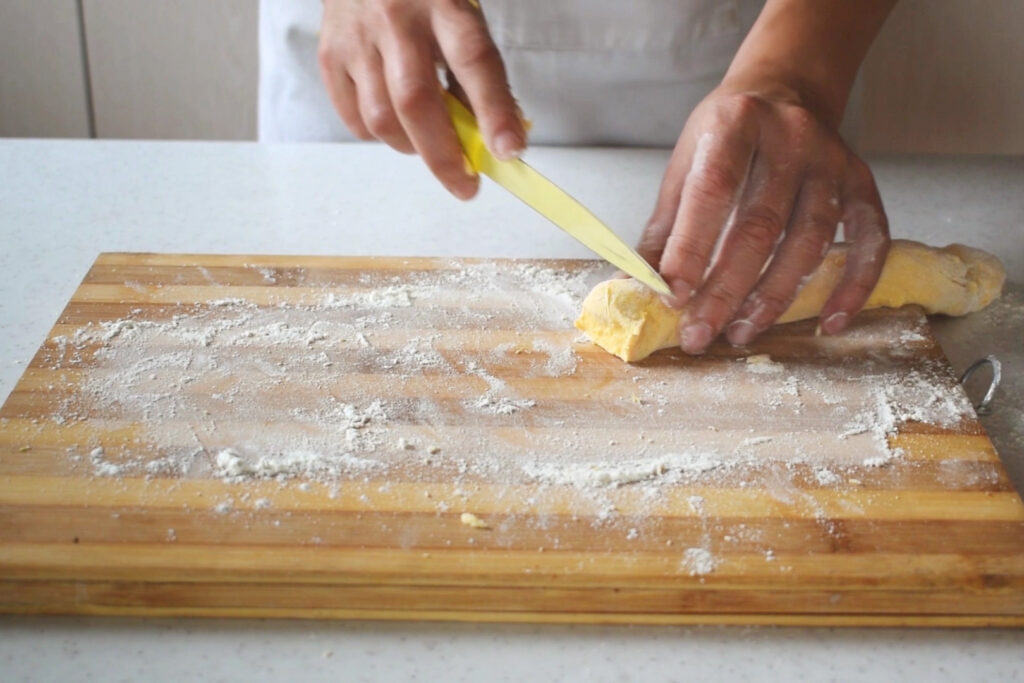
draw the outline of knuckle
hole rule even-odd
[[[478,28],[462,29],[452,56],[452,67],[456,69],[464,69],[494,63],[498,55],[496,48],[486,32]]]
[[[741,291],[727,280],[726,278],[713,280],[708,282],[701,291],[701,295],[705,299],[705,303],[732,312],[742,300],[745,293]]]
[[[782,111],[783,119],[790,128],[797,131],[803,131],[807,132],[813,129],[817,122],[814,116],[806,109],[800,106],[794,105],[788,105]]]
[[[323,71],[327,71],[332,67],[335,62],[334,57],[334,49],[331,43],[324,41],[320,41],[317,47],[317,58],[319,66]]]
[[[826,150],[835,143],[829,140],[827,135],[822,134],[822,127],[814,115],[805,108],[790,104],[781,111],[781,119],[784,138],[790,150],[799,155],[810,157],[817,163],[826,156]]]
[[[793,254],[791,262],[795,264],[800,264],[799,268],[793,266],[793,270],[799,270],[801,276],[812,271],[821,261],[825,252],[832,242],[831,235],[821,234],[810,234],[803,238],[795,240],[792,245]]]
[[[404,77],[399,79],[396,84],[393,98],[395,106],[398,110],[407,113],[415,112],[427,104],[434,93],[433,87],[417,78]]]
[[[779,236],[783,229],[783,222],[781,216],[775,209],[765,206],[753,207],[745,216],[737,236],[749,249],[759,253],[770,252],[774,247]]]
[[[851,257],[870,267],[876,265],[880,268],[891,246],[891,239],[886,231],[873,232],[865,236],[859,240],[859,243],[851,253]]]
[[[849,155],[847,163],[848,167],[848,172],[858,186],[874,187],[874,182],[873,175],[868,164],[859,157],[851,152]]]
[[[692,173],[695,177],[688,179],[694,192],[701,198],[708,200],[719,200],[732,197],[743,180],[738,171],[730,165],[722,162],[709,160],[701,169],[694,168]]]
[[[649,224],[641,235],[637,245],[637,251],[646,257],[660,254],[666,245],[666,239],[665,230],[661,225]]]
[[[853,240],[867,247],[878,249],[887,249],[890,242],[888,220],[883,208],[871,202],[860,201],[846,203],[844,215],[844,228],[848,238],[853,234]]]
[[[689,280],[687,276],[691,267],[695,270],[699,267],[697,263],[703,255],[710,254],[714,247],[718,236],[712,232],[699,231],[692,233],[681,231],[673,231],[666,240],[665,251],[672,256],[670,263],[674,270],[673,274]]]
[[[758,116],[762,111],[764,106],[762,100],[756,96],[746,93],[740,93],[727,98],[723,113],[730,121],[745,120]]]
[[[379,137],[391,135],[396,132],[399,126],[396,118],[390,106],[381,103],[377,103],[366,110],[364,114],[364,122],[370,132]]]
[[[397,0],[378,0],[376,3],[376,18],[383,26],[389,29],[395,29],[404,25],[408,18],[408,9],[403,4]]]
[[[820,209],[810,209],[803,219],[801,228],[808,232],[799,243],[811,242],[817,244],[827,240],[834,235],[840,218],[837,212]]]
[[[788,308],[790,304],[795,297],[796,291],[789,291],[776,286],[767,286],[756,293],[756,297],[752,295],[756,302],[755,315],[764,322],[775,319]]]
[[[326,72],[331,72],[338,66],[344,63],[345,59],[343,44],[339,41],[335,40],[322,40],[318,43],[317,50],[317,56],[318,62],[322,70]]]

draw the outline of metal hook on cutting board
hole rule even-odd
[[[991,413],[991,403],[1001,381],[1001,362],[993,355],[989,355],[976,361],[966,369],[960,379],[961,385],[964,385],[971,375],[978,369],[986,364],[992,366],[992,378],[988,388],[983,398],[975,407],[976,411],[979,416],[987,415]]]

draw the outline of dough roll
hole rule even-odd
[[[996,257],[984,251],[958,244],[938,248],[907,240],[894,240],[879,280],[864,308],[899,307],[909,304],[920,305],[928,314],[964,315],[984,308],[1000,295],[1005,278],[1005,271]],[[592,341],[625,361],[638,361],[660,349],[679,345],[678,326],[681,312],[666,306],[655,292],[633,279],[616,279],[599,283],[586,298],[575,325],[589,336]],[[830,249],[823,262],[801,289],[793,302],[778,320],[778,324],[816,317],[842,276],[848,245],[839,242]]]

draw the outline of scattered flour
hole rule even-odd
[[[578,359],[571,346],[564,345],[560,346],[546,340],[536,339],[533,343],[533,350],[549,355],[545,367],[546,375],[553,377],[561,377],[571,375],[576,371]]]
[[[245,457],[231,448],[217,453],[216,464],[216,474],[226,481],[240,481],[250,478],[264,478],[321,477],[336,478],[345,474],[363,473],[386,469],[386,464],[380,461],[357,457],[349,453],[327,453],[316,451],[284,451],[279,453],[263,454],[254,459]]]
[[[740,461],[728,462],[715,452],[699,450],[688,452],[641,459],[617,461],[613,460],[587,463],[536,462],[523,465],[522,470],[531,479],[548,485],[566,485],[581,489],[616,487],[659,478],[669,481],[676,481],[722,468],[736,466]]]
[[[522,410],[534,407],[537,403],[532,399],[514,399],[506,397],[496,397],[489,393],[473,401],[468,402],[466,406],[479,412],[495,415],[512,415]]]
[[[101,447],[97,447],[92,450],[89,455],[90,461],[92,465],[94,475],[106,477],[116,477],[121,476],[124,472],[124,466],[105,461],[105,450]]]
[[[441,513],[466,507],[475,485],[494,485],[497,497],[531,484],[537,509],[577,510],[594,526],[614,526],[640,549],[658,536],[645,514],[663,504],[673,487],[693,486],[701,491],[684,499],[701,524],[699,536],[668,539],[682,549],[680,570],[697,577],[711,574],[723,559],[711,552],[716,496],[744,488],[764,490],[781,505],[807,504],[805,488],[851,486],[913,464],[889,444],[902,427],[914,421],[949,428],[974,413],[954,378],[924,361],[911,372],[893,370],[897,354],[850,358],[834,368],[751,355],[741,363],[681,364],[671,369],[621,365],[594,370],[569,323],[600,272],[521,265],[502,270],[490,262],[462,268],[442,263],[402,283],[387,275],[353,275],[354,281],[325,284],[268,268],[255,271],[282,299],[256,302],[228,295],[207,303],[126,312],[119,318],[77,328],[47,342],[53,368],[81,371],[82,381],[72,387],[55,387],[52,421],[60,426],[143,424],[136,444],[89,436],[68,457],[98,477],[215,477],[232,484],[268,479],[306,491],[311,480],[325,483],[333,500],[345,494],[347,482],[371,482],[383,492],[396,472],[454,486],[455,493],[434,496],[427,505]],[[860,348],[882,339],[915,345],[929,340],[914,330],[895,333],[881,324],[859,328],[849,341]],[[278,512],[272,495],[250,500],[238,494],[239,506]],[[758,529],[730,530],[730,536],[754,544]],[[234,498],[215,503],[216,514],[238,513]],[[489,526],[469,511],[459,521],[474,529]],[[304,289],[301,297],[288,298],[286,280]],[[822,433],[823,418],[842,428]],[[832,533],[823,512],[821,528]]]
[[[682,567],[691,576],[704,576],[713,573],[718,566],[719,562],[711,552],[704,548],[698,547],[692,547],[686,549],[683,553]]]
[[[846,424],[838,438],[842,439],[866,433],[876,444],[877,454],[866,457],[862,464],[867,467],[879,467],[900,456],[900,450],[889,447],[889,439],[896,435],[900,426],[909,422],[925,423],[947,428],[953,427],[966,418],[975,414],[966,395],[959,387],[953,377],[939,377],[937,368],[927,373],[915,370],[904,375],[888,374],[863,376],[858,379],[867,385],[870,398],[866,409],[859,412]]]
[[[325,295],[320,305],[323,309],[350,308],[385,308],[408,307],[412,306],[415,290],[412,285],[392,285],[372,289],[365,291],[359,291],[343,293],[331,292]]]
[[[536,407],[537,401],[488,370],[489,347],[483,338],[479,350],[457,355],[437,346],[441,333],[407,335],[405,329],[486,331],[496,302],[517,290],[524,292],[513,329],[542,361],[537,371],[544,376],[571,376],[579,362],[571,347],[577,333],[565,324],[600,274],[598,268],[551,269],[529,263],[501,269],[489,262],[467,267],[454,264],[398,281],[397,276],[360,274],[342,287],[303,279],[303,270],[288,272],[251,265],[264,284],[288,283],[315,291],[296,300],[285,286],[266,290],[283,298],[259,303],[228,294],[201,304],[173,304],[154,316],[134,308],[121,318],[85,325],[51,340],[54,366],[86,370],[83,381],[61,398],[50,420],[62,426],[109,416],[146,425],[144,443],[110,461],[99,448],[88,460],[96,476],[215,476],[234,483],[252,479],[315,479],[324,481],[382,475],[409,448],[392,446],[430,439],[434,467],[452,467],[455,452],[446,439],[421,433],[433,424],[445,424],[448,407],[426,397],[410,401],[400,382],[420,378],[447,392],[463,393],[466,374],[486,380],[486,390],[465,396],[460,403],[480,420],[509,416]],[[501,466],[494,462],[486,466],[461,460],[462,474],[495,473]],[[559,333],[560,340],[536,338],[539,328]],[[384,397],[381,383],[393,386]],[[202,277],[216,285],[209,270]],[[139,281],[140,292],[153,287]]]
[[[780,363],[773,361],[769,355],[765,354],[757,354],[745,358],[746,370],[751,373],[758,374],[777,374],[784,372],[784,366]]]
[[[820,466],[819,467],[815,467],[813,471],[816,482],[823,486],[835,486],[842,482],[842,478],[830,469],[826,467]]]

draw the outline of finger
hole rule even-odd
[[[693,152],[692,142],[688,139],[681,139],[673,151],[661,183],[653,212],[649,218],[638,242],[637,251],[651,266],[657,269],[660,263],[668,237],[671,233],[678,210],[684,185],[686,175],[691,163]]]
[[[784,237],[769,265],[754,290],[743,303],[726,330],[727,339],[734,345],[745,345],[774,323],[777,318],[788,309],[806,278],[816,270],[832,243],[841,214],[837,184],[824,174],[816,173],[805,179]]]
[[[849,244],[843,275],[830,297],[823,307],[821,315],[821,328],[827,334],[836,334],[845,329],[854,315],[863,307],[878,281],[891,243],[887,218],[871,171],[863,161],[852,156],[843,190],[843,214],[844,238]]]
[[[318,52],[322,78],[333,106],[347,128],[358,138],[362,140],[370,140],[374,138],[365,124],[359,111],[357,89],[353,80],[342,65],[341,58],[337,49],[326,43],[322,43]]]
[[[469,109],[472,108],[467,95],[459,82],[455,77],[450,68],[445,66],[445,79],[444,81],[445,89]]]
[[[372,135],[402,153],[412,154],[415,150],[405,132],[392,105],[390,96],[384,78],[382,61],[379,53],[374,49],[369,56],[355,70],[358,87],[357,91],[360,115],[367,128]]]
[[[381,45],[381,52],[384,57],[384,78],[396,113],[411,143],[433,173],[452,194],[462,199],[470,199],[478,190],[479,178],[467,162],[444,104],[431,48],[420,36],[408,26],[395,25]]]
[[[526,132],[516,103],[511,93],[503,60],[488,31],[480,12],[467,5],[433,14],[433,26],[438,44],[450,70],[462,88],[477,119],[484,139],[491,152],[499,159],[508,160],[520,156],[526,145]]]
[[[715,245],[732,211],[736,199],[746,180],[756,144],[756,131],[748,124],[720,127],[713,132],[705,132],[697,139],[691,163],[684,181],[679,206],[658,267],[672,290],[677,305],[684,305],[702,282]]]
[[[768,260],[775,250],[791,215],[794,199],[799,189],[803,171],[781,162],[786,151],[780,147],[770,154],[767,147],[762,147],[754,164],[750,180],[737,208],[735,219],[725,232],[718,255],[709,272],[705,282],[689,304],[680,324],[681,347],[688,353],[702,353],[726,325],[755,286]]]

